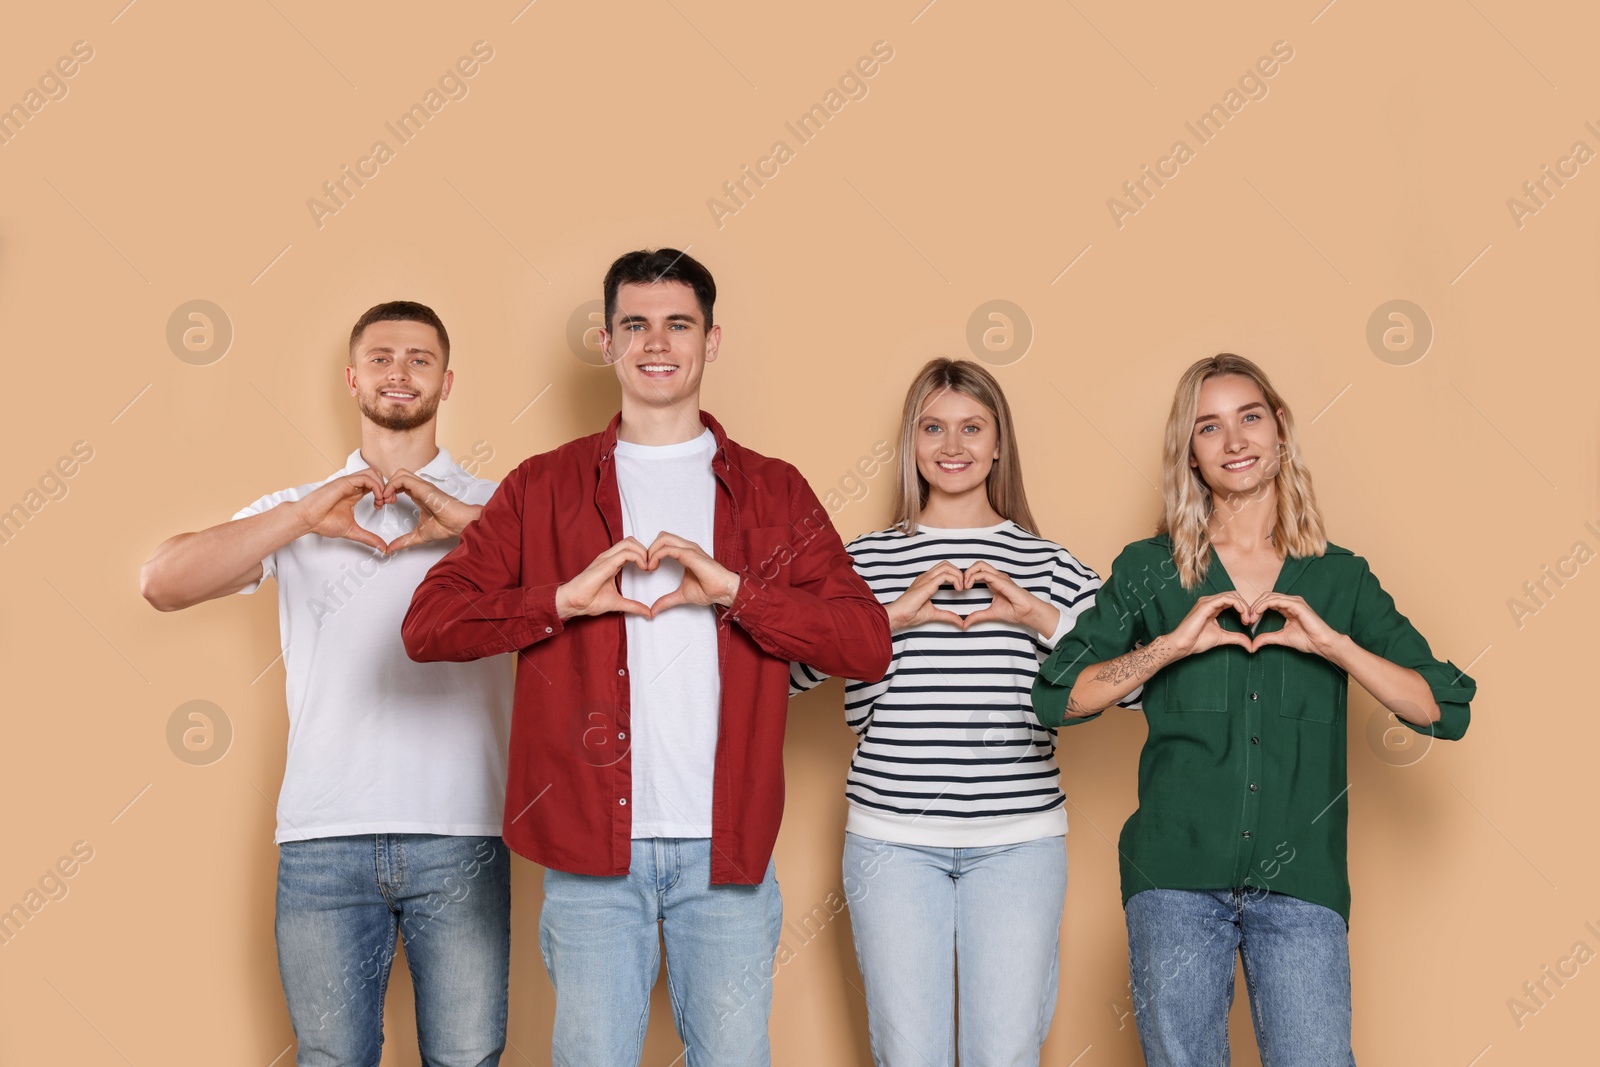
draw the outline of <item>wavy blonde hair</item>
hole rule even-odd
[[[921,512],[927,502],[930,487],[917,468],[915,437],[920,420],[929,404],[944,391],[955,391],[982,404],[996,420],[999,454],[987,477],[987,497],[993,510],[1037,537],[1039,532],[1026,498],[1011,409],[997,380],[988,371],[973,361],[936,358],[921,368],[906,394],[900,434],[900,459],[894,506],[894,525],[909,535],[916,533]]]
[[[1193,465],[1193,436],[1202,383],[1212,378],[1232,375],[1246,378],[1256,385],[1275,417],[1280,440],[1277,472],[1268,484],[1275,488],[1276,517],[1271,536],[1280,558],[1324,555],[1328,543],[1315,497],[1310,474],[1302,458],[1291,410],[1258,365],[1243,357],[1226,352],[1197,361],[1186,370],[1178,383],[1165,431],[1163,455],[1164,514],[1156,532],[1170,535],[1174,560],[1183,588],[1192,590],[1203,583],[1212,554],[1209,521],[1215,508],[1212,492]]]

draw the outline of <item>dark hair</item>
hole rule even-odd
[[[699,262],[684,252],[669,248],[641,250],[628,253],[616,259],[607,271],[604,282],[604,311],[607,331],[611,331],[618,290],[622,284],[653,284],[664,281],[675,281],[687,285],[693,290],[704,318],[704,327],[708,332],[713,324],[713,306],[716,294],[716,285],[710,272]]]
[[[351,331],[349,343],[350,355],[353,360],[357,343],[365,329],[374,323],[389,321],[411,321],[433,326],[439,338],[443,367],[448,368],[450,349],[450,340],[444,324],[434,310],[422,303],[401,300],[382,303],[367,310],[357,321]]]

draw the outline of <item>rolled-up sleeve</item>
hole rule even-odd
[[[1459,740],[1467,730],[1470,720],[1470,704],[1476,693],[1476,682],[1452,662],[1435,658],[1427,641],[1396,607],[1395,602],[1368,567],[1364,565],[1359,580],[1350,636],[1362,648],[1393,663],[1417,671],[1428,684],[1440,712],[1439,721],[1425,725],[1400,720],[1413,731],[1448,740]]]
[[[1117,557],[1107,581],[1096,591],[1093,605],[1081,613],[1041,665],[1032,687],[1032,699],[1035,715],[1046,726],[1072,725],[1096,719],[1100,713],[1081,717],[1066,716],[1068,699],[1079,674],[1085,667],[1120,656],[1150,639],[1143,621],[1143,604],[1133,577],[1142,568],[1129,549]],[[1131,693],[1125,702],[1132,702],[1136,696]]]

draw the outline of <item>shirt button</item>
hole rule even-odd
[[[619,669],[617,672],[619,676],[624,676],[626,673],[625,669]]]
[[[619,805],[623,806],[627,806],[627,798],[619,798]]]
[[[1249,696],[1250,700],[1254,701],[1258,699],[1258,693],[1252,692]]]
[[[1258,791],[1258,785],[1255,783],[1249,783],[1249,790],[1253,793]]]
[[[626,736],[625,732],[620,732],[616,735],[618,740],[625,740]]]
[[[544,631],[548,634],[553,633],[553,627],[547,626]]]
[[[1251,744],[1255,745],[1259,745],[1259,736],[1251,736]]]
[[[1247,839],[1251,837],[1251,831],[1246,830],[1242,832],[1243,838]]]

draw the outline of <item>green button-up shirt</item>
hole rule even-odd
[[[1150,730],[1138,764],[1138,808],[1124,825],[1119,845],[1123,902],[1144,889],[1265,888],[1326,906],[1349,920],[1350,893],[1347,869],[1346,673],[1324,658],[1277,645],[1254,651],[1226,644],[1170,663],[1145,683],[1142,699]],[[1034,711],[1045,725],[1076,724],[1098,716],[1065,718],[1071,685],[1085,666],[1115,658],[1174,630],[1200,597],[1234,589],[1222,564],[1213,556],[1201,587],[1185,591],[1178,578],[1167,535],[1132,543],[1118,556],[1093,608],[1084,613],[1043,664],[1032,689]],[[1442,715],[1431,727],[1406,726],[1437,738],[1459,739],[1467,729],[1476,683],[1448,661],[1439,661],[1360,557],[1331,543],[1322,557],[1286,558],[1274,591],[1303,598],[1327,624],[1378,656],[1419,672],[1428,683]],[[1269,612],[1257,623],[1257,633],[1282,629],[1284,617]],[[1236,613],[1226,611],[1218,621],[1229,630],[1245,630]]]

